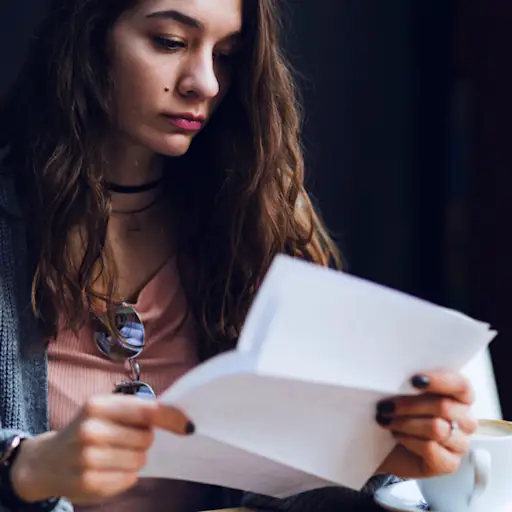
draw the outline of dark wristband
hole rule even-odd
[[[11,468],[14,461],[15,461],[24,438],[20,436],[13,436],[0,443],[0,503],[13,512],[49,512],[54,510],[59,502],[59,498],[51,498],[40,502],[28,503],[20,499],[15,492],[12,484],[11,475]]]

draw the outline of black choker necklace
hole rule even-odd
[[[116,193],[127,194],[135,194],[149,191],[154,189],[158,187],[162,181],[161,178],[155,181],[139,185],[132,186],[126,185],[120,185],[115,183],[109,182],[106,183],[108,190]]]

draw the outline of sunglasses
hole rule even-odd
[[[128,362],[130,370],[130,380],[121,382],[114,387],[113,393],[136,396],[140,398],[155,398],[155,393],[150,385],[140,380],[140,367],[137,359],[141,354],[145,346],[145,330],[141,317],[131,305],[125,303],[115,304],[115,311],[113,317],[115,325],[111,324],[111,316],[106,313],[102,314],[93,313],[93,319],[94,335],[96,346],[103,355],[115,362],[124,363]]]

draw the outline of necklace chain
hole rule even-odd
[[[160,198],[161,197],[157,197],[147,205],[139,209],[135,210],[124,211],[120,210],[112,210],[111,212],[112,214],[121,215],[134,215],[142,213],[148,210],[154,206],[156,205]]]

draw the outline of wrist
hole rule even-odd
[[[389,464],[385,463],[387,462],[385,460],[374,473],[373,476],[377,476],[385,474],[390,474],[389,468]]]
[[[40,444],[48,440],[52,433],[44,434],[32,439],[25,439],[20,446],[18,454],[11,467],[11,482],[13,491],[20,500],[29,504],[47,500],[55,496],[54,490],[50,487],[50,483],[47,472],[41,471],[40,448]]]

